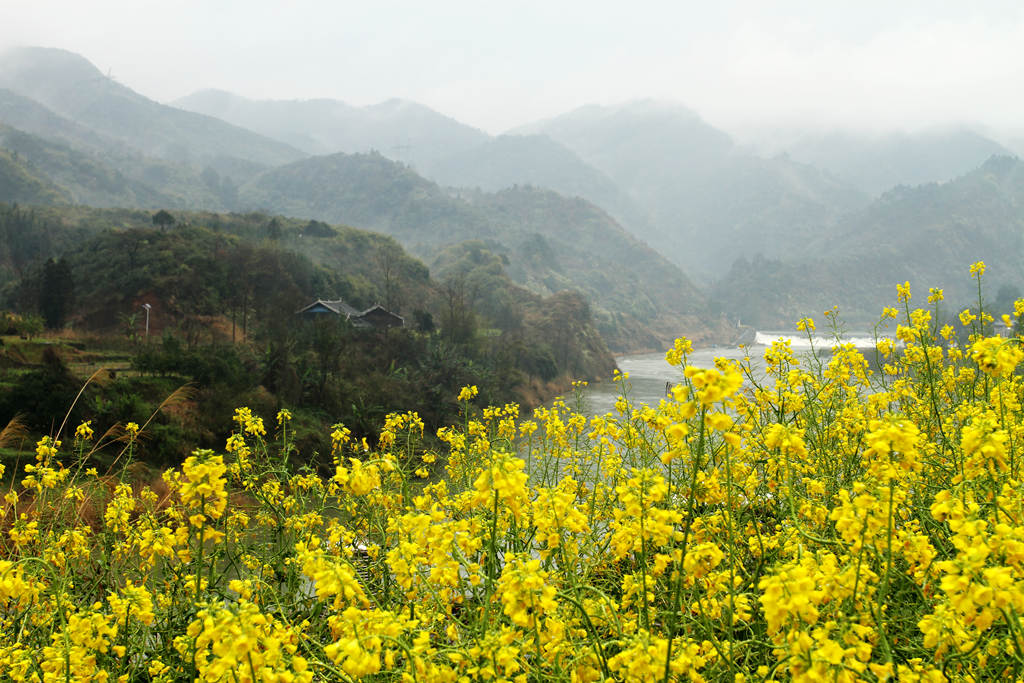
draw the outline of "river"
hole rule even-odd
[[[682,369],[667,364],[664,352],[622,356],[616,359],[620,370],[628,375],[625,386],[632,403],[655,405],[666,395],[666,383],[675,384],[682,380]],[[714,367],[714,359],[720,357],[741,360],[749,353],[755,370],[764,364],[762,359],[765,346],[752,345],[744,349],[733,347],[716,347],[694,350],[688,358],[689,365],[705,368]],[[608,381],[589,386],[585,394],[585,408],[588,415],[602,415],[613,410],[615,401],[623,390],[619,383]]]
[[[631,402],[636,405],[643,403],[655,406],[666,394],[666,382],[674,385],[682,380],[682,369],[667,364],[664,352],[621,356],[616,359],[620,370],[629,375],[626,386]],[[719,357],[741,360],[748,355],[751,360],[751,368],[755,375],[761,375],[764,366],[763,355],[768,345],[781,338],[789,340],[794,353],[799,358],[811,352],[811,343],[804,332],[793,331],[757,331],[753,343],[742,349],[738,347],[713,347],[694,350],[687,359],[690,365],[703,368],[714,367],[714,359]],[[614,404],[623,389],[618,383],[608,381],[590,385],[584,395],[587,416],[602,415],[613,410]],[[874,348],[874,335],[867,332],[848,332],[839,342],[852,344],[863,351]],[[827,352],[836,342],[835,338],[815,335],[813,342],[814,349]],[[889,334],[878,338],[892,338]]]

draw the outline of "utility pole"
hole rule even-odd
[[[146,343],[148,343],[149,331],[150,315],[150,311],[152,307],[149,303],[145,303],[141,305],[146,311],[145,337]]]

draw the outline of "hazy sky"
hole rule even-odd
[[[592,102],[608,104],[641,97],[671,99],[692,107],[712,123],[726,128],[793,123],[836,126],[915,128],[942,123],[980,123],[999,129],[1024,130],[1024,3],[911,1],[805,2],[665,2],[576,0],[431,2],[210,0],[1,0],[0,45],[44,45],[78,52],[122,83],[156,100],[169,101],[201,88],[219,88],[256,98],[334,97],[355,104],[369,104],[394,96],[418,101],[492,133]]]

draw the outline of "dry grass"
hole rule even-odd
[[[0,433],[0,448],[4,448],[11,447],[24,441],[29,435],[29,431],[20,413],[12,418]]]

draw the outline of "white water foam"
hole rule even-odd
[[[783,332],[763,331],[757,331],[755,334],[754,345],[768,346],[781,339],[784,341],[788,340],[793,350],[811,350],[813,341],[813,349],[830,349],[838,344],[851,344],[858,349],[873,349],[876,344],[875,339],[866,333],[853,333],[837,340],[833,337],[827,337],[816,335],[809,339],[807,335],[803,333],[788,331]],[[895,340],[892,336],[879,336],[879,340],[886,339]]]

